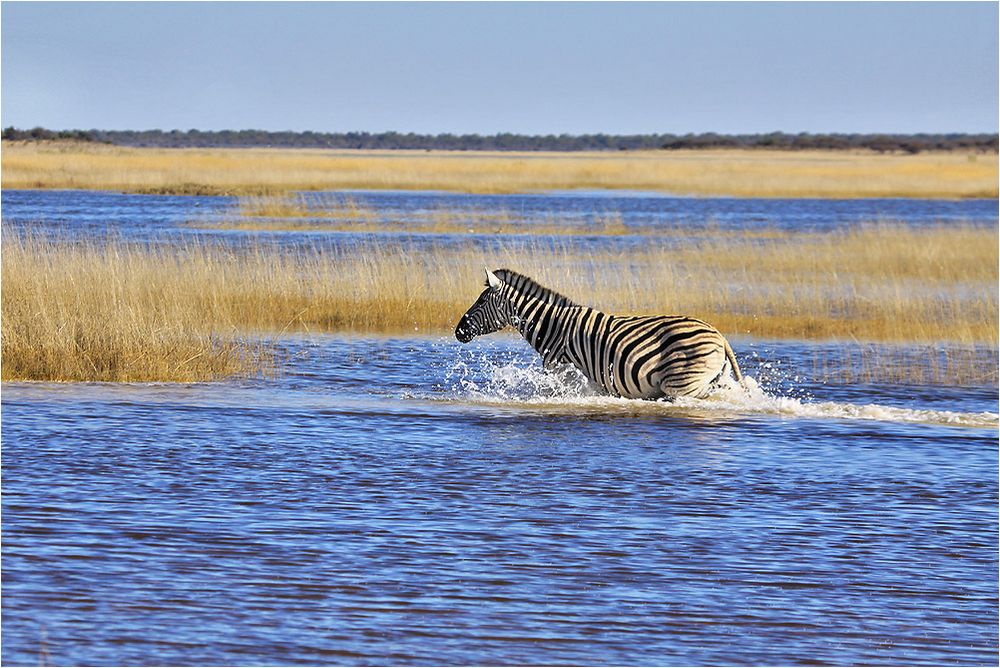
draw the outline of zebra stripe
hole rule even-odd
[[[486,289],[461,319],[456,329],[456,338],[463,343],[510,325],[517,329],[540,355],[546,368],[569,362],[581,371],[595,387],[613,396],[650,399],[705,395],[719,378],[731,370],[738,382],[742,377],[734,353],[725,338],[711,325],[695,318],[676,316],[615,316],[579,304],[523,275],[503,268],[487,273]]]

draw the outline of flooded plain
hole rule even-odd
[[[731,339],[749,381],[698,401],[638,402],[594,396],[578,377],[545,375],[527,343],[505,334],[463,346],[449,336],[389,337],[295,334],[275,341],[281,362],[278,376],[199,384],[4,383],[2,393],[3,663],[10,665],[603,664],[648,665],[748,664],[995,665],[998,657],[998,397],[996,384],[955,386],[826,382],[816,372],[817,355],[844,361],[843,344]],[[91,193],[3,193],[7,230],[30,226],[84,237],[109,231],[145,241],[203,233],[239,241],[246,233],[200,231],[189,225],[194,209],[226,208],[223,198],[164,198]],[[836,226],[840,207],[862,207],[859,219],[904,219],[907,207],[921,212],[912,225],[951,219],[995,226],[997,202],[886,202],[790,204],[789,217],[810,209],[815,225]],[[778,201],[659,199],[661,207],[688,211],[692,224],[728,224],[722,212],[761,209],[765,225],[789,225]],[[625,219],[658,206],[637,195],[613,203]],[[546,205],[586,208],[586,196],[560,195]],[[981,364],[995,365],[995,352],[985,350]]]

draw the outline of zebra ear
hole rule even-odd
[[[484,267],[486,275],[487,285],[493,290],[498,290],[501,286],[501,280],[486,267]]]

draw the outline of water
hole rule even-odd
[[[752,343],[736,344],[750,375],[761,379],[762,389],[728,391],[680,406],[593,397],[574,379],[557,380],[543,374],[527,345],[508,336],[464,347],[447,338],[359,339],[332,336],[282,341],[287,370],[281,377],[210,384],[5,384],[3,392],[3,662],[36,663],[42,650],[56,664],[642,664],[996,664],[997,654],[997,405],[995,389],[893,388],[797,384],[798,397],[780,391],[782,380],[807,365],[793,346],[764,351],[787,362],[780,378],[753,364]]]
[[[374,211],[388,221],[403,221],[438,210],[503,211],[516,219],[543,220],[551,217],[566,225],[591,223],[610,214],[619,214],[625,228],[665,227],[696,232],[707,227],[728,231],[763,228],[786,231],[828,232],[861,223],[893,222],[916,226],[957,223],[997,226],[998,218],[997,200],[982,199],[956,200],[870,199],[848,200],[709,198],[680,198],[648,193],[560,193],[525,195],[470,195],[447,193],[362,191],[341,194]],[[109,231],[125,239],[148,241],[174,241],[180,237],[206,237],[231,241],[254,237],[290,244],[344,243],[357,235],[323,232],[249,232],[206,228],[205,224],[222,219],[236,205],[236,198],[208,196],[154,196],[101,192],[4,190],[3,195],[3,221],[17,230],[29,226],[37,231],[57,233],[61,236],[105,236]],[[588,245],[635,243],[648,246],[651,237],[599,237],[561,238],[564,243],[579,241]],[[467,242],[486,244],[495,239],[490,235],[434,235],[434,243]],[[427,239],[399,232],[382,232],[379,236],[420,244]],[[307,199],[328,197],[326,193],[306,194]],[[671,238],[657,238],[658,243],[670,243]]]
[[[840,344],[732,340],[749,382],[698,401],[640,402],[593,396],[578,377],[545,375],[525,342],[503,335],[462,346],[449,337],[374,338],[285,336],[277,342],[283,361],[280,376],[206,384],[94,384],[4,383],[2,391],[3,664],[110,665],[745,664],[996,665],[998,658],[998,388],[821,381],[815,359],[849,360]],[[494,197],[388,193],[362,194],[403,213],[439,204],[585,212],[618,209],[625,220],[706,225],[826,230],[880,217],[918,226],[946,220],[997,225],[997,202],[693,200],[644,195],[572,194]],[[222,216],[231,199],[4,191],[2,213],[10,234],[28,227],[73,238],[116,234],[126,239],[167,242],[195,234],[239,242],[252,233],[201,231],[186,224],[199,216]],[[349,235],[275,235],[279,243],[345,243]],[[916,348],[899,359],[918,364],[928,354]],[[628,243],[613,238],[580,243]]]

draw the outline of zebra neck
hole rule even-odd
[[[574,312],[582,307],[554,304],[535,297],[515,293],[510,300],[512,311],[511,323],[539,354],[546,365],[565,361],[567,334],[571,326]]]

